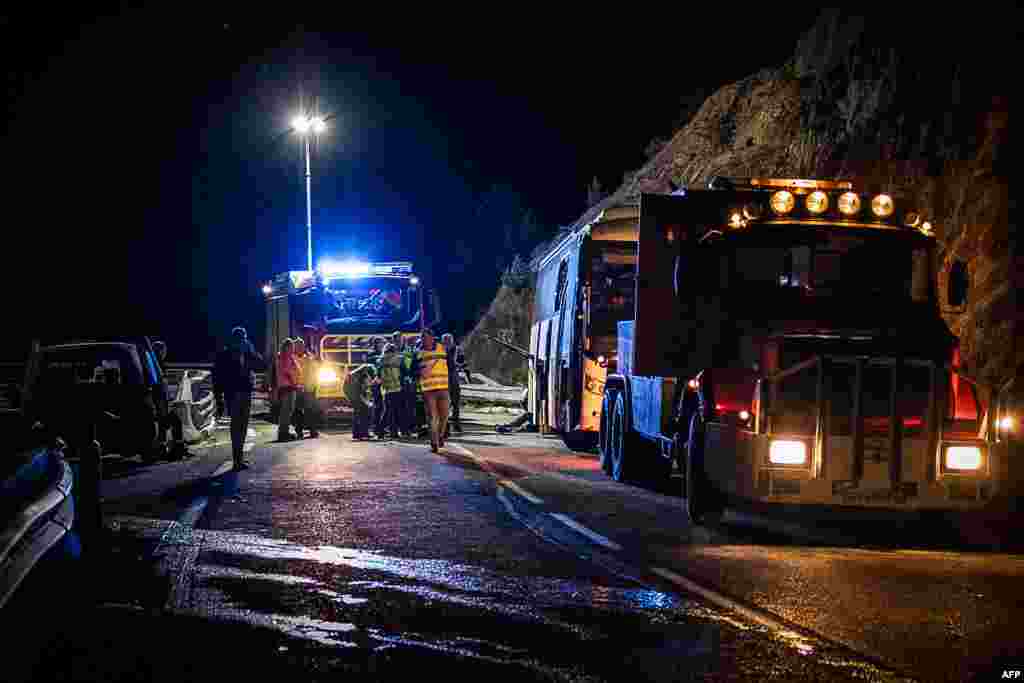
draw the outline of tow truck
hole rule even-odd
[[[369,360],[375,338],[389,341],[396,330],[410,343],[428,326],[437,324],[441,318],[439,297],[433,290],[425,289],[411,262],[364,263],[323,261],[314,271],[291,271],[279,274],[261,286],[267,307],[266,328],[267,387],[270,393],[271,413],[277,414],[275,359],[284,338],[302,338],[318,361],[315,395],[325,415],[350,408],[342,390],[349,371]]]
[[[562,433],[568,440],[595,436],[603,470],[616,480],[663,479],[679,466],[688,516],[696,523],[718,519],[727,506],[775,509],[879,509],[964,511],[982,508],[1020,484],[1023,472],[1010,455],[1020,418],[981,401],[982,392],[961,371],[957,341],[940,316],[932,271],[933,227],[925,217],[888,191],[855,192],[850,182],[806,179],[716,178],[707,189],[684,189],[669,195],[643,194],[638,202],[610,206],[556,245],[541,259],[530,348],[539,369],[530,376],[530,403],[542,431]],[[965,297],[964,284],[950,279],[949,299]]]

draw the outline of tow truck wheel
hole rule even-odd
[[[606,474],[611,475],[612,469],[612,424],[615,396],[615,391],[606,391],[602,401],[602,410],[600,419],[599,438],[599,447],[601,468]]]
[[[706,475],[704,464],[704,426],[699,414],[695,414],[691,420],[689,437],[686,456],[686,466],[684,475],[687,516],[691,524],[698,525],[714,524],[721,518],[723,507],[720,496]]]
[[[616,482],[628,482],[631,472],[631,465],[627,464],[627,454],[629,439],[625,405],[625,397],[621,394],[617,394],[615,398],[614,411],[612,423],[612,440],[611,447],[612,451],[611,476]]]

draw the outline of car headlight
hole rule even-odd
[[[944,459],[946,469],[954,471],[976,471],[982,468],[982,452],[980,448],[975,446],[952,445],[946,447]]]
[[[321,367],[318,372],[317,376],[319,384],[331,384],[339,382],[339,376],[335,369],[328,367]]]
[[[778,465],[803,465],[807,463],[807,446],[803,441],[793,440],[774,439],[770,442],[769,453],[769,462]]]
[[[998,429],[1002,432],[1007,433],[1013,431],[1015,427],[1015,419],[1011,416],[1004,416],[999,420],[998,425]]]

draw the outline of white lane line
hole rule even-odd
[[[457,443],[451,442],[445,443],[445,448],[449,448],[455,450],[464,456],[476,459],[476,456],[470,451],[461,445]]]
[[[530,493],[512,481],[506,480],[498,480],[499,485],[509,488],[523,498],[536,505],[540,505],[545,504],[543,500]]]
[[[618,544],[604,536],[580,524],[567,515],[560,513],[548,513],[553,517],[602,546],[617,551],[621,551],[622,547]]]
[[[789,625],[767,613],[747,607],[730,598],[710,589],[704,587],[670,570],[659,567],[650,567],[652,572],[678,585],[686,591],[699,596],[709,602],[739,614],[747,619],[774,631],[792,645],[802,652],[814,651],[814,639],[802,633],[796,631]]]
[[[194,527],[205,510],[209,502],[208,496],[201,496],[192,502],[179,516],[177,521],[182,525],[190,527]]]
[[[220,476],[230,471],[233,467],[233,463],[231,460],[222,462],[214,472],[209,476],[212,478]]]

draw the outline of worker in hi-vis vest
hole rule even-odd
[[[430,428],[431,450],[436,452],[443,447],[449,411],[449,403],[447,354],[443,345],[436,340],[431,329],[425,329],[421,336],[421,348],[416,353],[415,359],[418,370],[418,380],[423,395]]]

